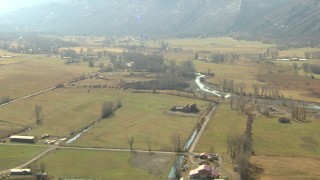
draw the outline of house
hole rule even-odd
[[[29,143],[33,143],[37,142],[37,141],[36,137],[32,136],[18,136],[12,135],[14,136],[10,136],[10,141],[12,142],[16,142]]]
[[[202,179],[200,180],[212,179],[219,178],[220,176],[220,174],[214,169],[210,166],[206,164],[204,165],[202,165],[195,169],[190,171],[189,174],[189,179],[192,180],[197,180]]]
[[[32,173],[31,169],[11,169],[10,172],[11,175],[32,175]]]

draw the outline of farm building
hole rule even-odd
[[[220,174],[210,166],[206,164],[207,165],[202,165],[195,169],[190,171],[189,174],[189,178],[190,180],[207,179],[215,179],[220,177]]]
[[[199,153],[199,158],[202,159],[209,159],[210,158],[210,154],[205,152],[200,154]]]
[[[31,169],[11,169],[10,172],[11,175],[32,175],[32,173]]]
[[[30,143],[35,143],[37,141],[36,137],[32,136],[10,136],[10,140],[11,142],[15,142]]]

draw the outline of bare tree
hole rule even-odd
[[[151,141],[150,137],[146,137],[146,141],[148,148],[149,153],[151,153]]]
[[[128,142],[131,152],[133,152],[133,150],[134,138],[132,135],[129,139],[128,137],[127,143]]]
[[[181,152],[182,150],[182,139],[180,135],[181,134],[173,134],[171,137],[171,141],[174,147],[174,150],[177,152]]]
[[[42,106],[40,105],[35,105],[35,112],[36,120],[36,124],[39,125],[43,124],[42,110]]]
[[[101,113],[101,117],[102,119],[106,118],[110,115],[112,114],[113,110],[113,103],[111,102],[103,102],[102,105]]]
[[[40,170],[43,174],[45,172],[46,166],[44,162],[41,162],[40,166]]]
[[[254,91],[254,94],[255,96],[259,96],[259,85],[254,83],[252,86]]]

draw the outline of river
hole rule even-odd
[[[205,85],[201,82],[201,78],[203,78],[206,76],[200,73],[195,74],[197,75],[196,79],[195,80],[196,83],[200,89],[201,90],[205,92],[206,92],[216,95],[218,97],[223,97],[227,99],[227,98],[231,97],[231,94],[222,92],[215,90],[211,89]]]

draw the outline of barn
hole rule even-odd
[[[32,175],[32,173],[31,169],[11,169],[10,172],[11,175]]]
[[[37,141],[36,137],[32,136],[10,136],[10,140],[11,142],[15,142],[30,143],[35,143]]]

